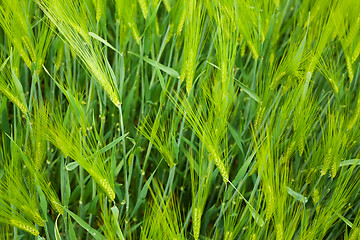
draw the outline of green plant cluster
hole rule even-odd
[[[360,0],[45,0],[0,0],[0,239],[93,239],[97,240],[132,239],[284,239],[360,239],[360,57]]]

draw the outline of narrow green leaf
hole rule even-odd
[[[264,226],[265,222],[263,218],[261,216],[250,203],[239,191],[233,184],[230,180],[228,183],[230,184],[239,195],[243,199],[250,211],[252,216],[257,224],[261,227]]]
[[[117,218],[118,220],[119,215],[119,211],[117,207],[116,206],[112,206],[114,207],[111,207],[111,210],[116,220]]]
[[[67,171],[71,171],[78,167],[79,164],[76,162],[72,162],[68,164],[65,166],[65,168]]]
[[[156,7],[153,11],[150,17],[148,17],[146,23],[144,33],[147,29],[153,22],[156,18],[159,7],[160,7],[161,2],[160,0]]]
[[[161,86],[164,92],[166,91],[165,81],[162,75],[158,66],[154,67],[156,68],[156,70],[160,83]]]
[[[217,69],[220,70],[220,68],[216,65],[208,61],[204,61],[207,63]]]
[[[121,141],[129,134],[127,133],[125,133],[125,134],[112,141],[112,142],[108,144],[95,153],[96,154],[100,155],[101,154],[105,153],[106,152],[112,148]]]
[[[118,222],[119,212],[118,208],[114,205],[115,206],[111,207],[111,210],[113,214],[116,224],[118,232],[118,237],[119,235],[120,240],[125,240],[125,239],[121,230]]]
[[[70,239],[77,239],[76,236],[74,229],[73,222],[72,224],[71,218],[68,218],[68,226],[69,224],[68,229]]]
[[[58,229],[57,222],[60,215],[59,213],[56,219],[54,227],[55,239],[57,240],[61,240],[61,237]]]
[[[295,192],[295,191],[288,187],[286,187],[288,194],[292,196],[293,197],[298,201],[303,202],[301,203],[306,203],[308,200],[308,198],[299,193]]]
[[[351,228],[353,228],[353,224],[347,219],[340,214],[336,211],[334,211],[337,216],[341,219]]]
[[[242,91],[244,91],[246,93],[253,99],[257,102],[260,103],[261,101],[260,97],[253,91],[241,82],[238,80],[234,78],[236,82],[240,85]]]
[[[93,238],[97,240],[104,240],[106,239],[101,233],[94,229],[87,223],[78,216],[68,209],[66,208],[63,209],[75,220],[75,221],[89,233],[90,233]]]
[[[178,78],[180,76],[178,72],[172,68],[171,68],[160,63],[145,56],[144,55],[143,60],[146,62],[155,67],[157,67],[161,70],[173,77]],[[128,52],[131,54],[140,58],[140,55],[137,54],[132,52]]]
[[[1,72],[9,60],[10,59],[10,55],[1,65],[0,68],[0,72]]]
[[[147,181],[146,182],[142,189],[138,198],[137,197],[137,201],[132,213],[131,216],[136,213],[137,210],[140,206],[145,200],[145,198],[147,194],[150,184],[156,171],[156,169],[151,175]]]
[[[340,165],[340,167],[352,165],[360,165],[360,159],[349,159],[351,160],[346,160],[341,162]]]
[[[106,45],[108,47],[115,51],[121,55],[123,54],[121,53],[114,47],[104,39],[99,36],[96,34],[92,32],[87,33],[92,37]]]
[[[240,148],[241,152],[244,152],[241,139],[240,139],[239,135],[231,125],[229,123],[228,127],[230,132],[236,143],[239,148]]]
[[[175,154],[175,158],[177,159],[179,152],[179,147],[174,136],[171,136],[173,149]]]

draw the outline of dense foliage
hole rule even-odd
[[[360,143],[360,94],[359,90],[360,68],[360,1],[352,0],[129,0],[0,0],[0,239],[259,239],[360,239]]]

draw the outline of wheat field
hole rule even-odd
[[[360,1],[356,0],[50,0],[0,0],[0,239],[110,240],[121,239],[241,239],[258,240],[337,239],[360,240]]]

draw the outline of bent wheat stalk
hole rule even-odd
[[[53,0],[38,0],[37,3],[47,16],[58,29],[74,53],[78,56],[89,72],[106,93],[112,102],[118,107],[121,103],[119,93],[115,85],[115,81],[110,73],[109,64],[105,64],[107,60],[99,48],[98,42],[92,40],[89,35],[88,23],[86,19],[91,19],[89,18],[83,18],[83,15],[87,16],[86,9],[81,8],[79,13],[76,4],[71,1],[67,1],[61,2]]]
[[[98,185],[108,196],[112,202],[115,198],[114,184],[110,179],[110,175],[106,168],[104,156],[101,154],[94,153],[92,149],[96,149],[97,140],[90,131],[87,136],[82,136],[82,131],[74,132],[73,133],[64,127],[63,120],[59,114],[55,113],[50,116],[46,108],[39,108],[36,110],[42,112],[36,115],[40,117],[33,120],[36,122],[40,121],[40,124],[34,124],[34,126],[42,126],[34,131],[39,131],[45,139],[49,141],[59,149],[65,157],[69,157],[76,161],[81,166],[91,175],[93,179]],[[52,119],[52,121],[46,120],[48,119]],[[81,139],[79,143],[79,139]]]

